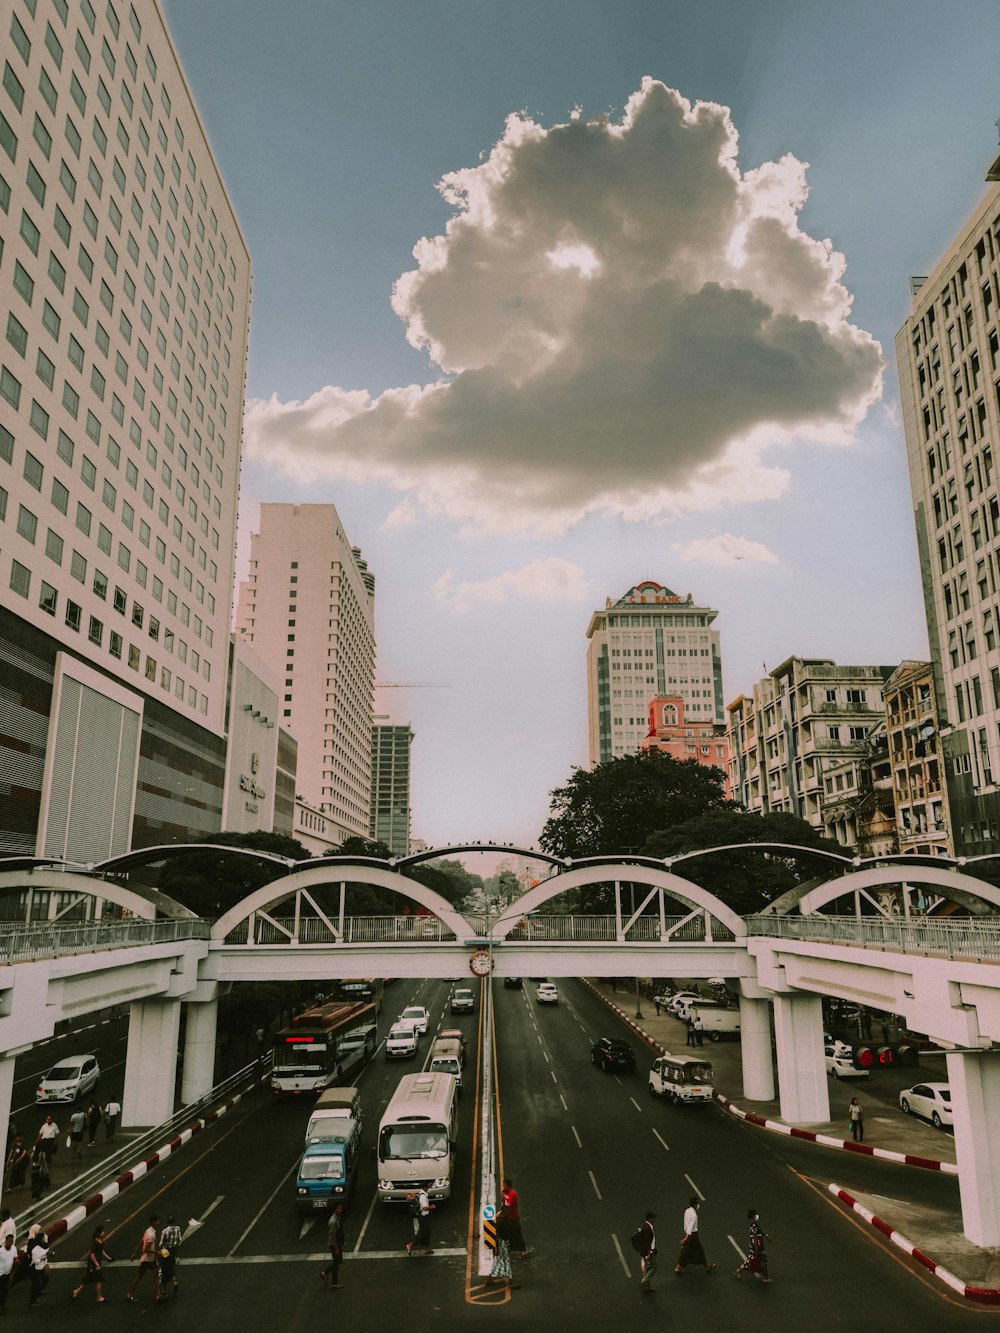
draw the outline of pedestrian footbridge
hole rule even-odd
[[[213,1085],[217,998],[236,981],[463,975],[475,953],[493,976],[723,977],[739,992],[744,1088],[751,1101],[775,1097],[775,1063],[783,1119],[802,1125],[830,1119],[822,1035],[822,997],[837,997],[893,1013],[946,1048],[967,1236],[981,1245],[1000,1245],[1000,1141],[991,1146],[988,1126],[1000,1105],[1000,893],[990,879],[996,857],[963,863],[899,857],[868,861],[779,844],[710,848],[663,861],[636,856],[563,860],[526,849],[504,848],[511,857],[537,859],[538,879],[517,901],[464,910],[417,880],[411,872],[423,860],[497,848],[471,843],[392,862],[340,855],[297,862],[231,847],[215,848],[271,876],[226,910],[205,918],[159,889],[161,869],[175,859],[207,848],[178,846],[145,849],[87,868],[38,858],[0,859],[0,1098],[0,1124],[11,1093],[15,1054],[52,1033],[56,1022],[119,1003],[132,1006],[122,1123],[156,1124],[173,1104],[175,1072],[160,1052],[177,1049],[182,1004],[186,1006],[182,1098],[194,1102]],[[741,916],[683,872],[697,863],[735,850],[823,864],[824,871],[751,916]]]

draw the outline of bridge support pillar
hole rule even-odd
[[[155,1126],[169,1119],[174,1111],[181,1001],[172,999],[135,1002],[131,1005],[122,1106],[122,1126]]]
[[[216,1037],[217,1028],[218,1000],[204,1001],[186,1003],[186,1026],[182,1077],[181,1098],[185,1105],[195,1102],[210,1092],[214,1084]]]
[[[6,1155],[11,1145],[7,1143],[8,1128],[11,1117],[15,1064],[14,1056],[7,1055],[0,1058],[0,1142],[2,1153],[0,1161],[6,1161]],[[35,1126],[22,1124],[18,1126],[18,1131],[24,1134],[25,1142],[29,1144],[33,1141],[31,1135]]]
[[[978,1246],[993,1247],[1000,1245],[1000,1140],[995,1134],[996,1108],[1000,1103],[1000,1061],[996,1056],[950,1052],[946,1058],[952,1105],[964,1233],[967,1239]]]
[[[743,1089],[746,1099],[754,1101],[769,1101],[774,1099],[775,1091],[771,1036],[770,1004],[769,1000],[748,998],[741,995],[739,1004]]]
[[[820,996],[776,994],[774,1001],[775,1030],[781,1119],[793,1124],[812,1124],[830,1121],[830,1109],[823,1040],[822,1002]]]

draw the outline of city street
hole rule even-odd
[[[806,1308],[813,1329],[885,1330],[923,1320],[937,1327],[958,1327],[990,1313],[951,1298],[868,1229],[860,1227],[825,1194],[830,1178],[854,1188],[911,1190],[926,1203],[953,1198],[954,1179],[858,1159],[768,1135],[731,1119],[717,1106],[674,1108],[648,1096],[646,1052],[584,982],[561,981],[559,1005],[538,1006],[531,981],[521,990],[494,988],[503,1170],[517,1186],[531,1259],[514,1265],[522,1287],[508,1294],[482,1285],[469,1250],[473,1221],[476,1050],[480,1013],[456,1019],[445,1010],[449,986],[436,981],[391,983],[379,1034],[405,1004],[415,1000],[432,1010],[428,1040],[439,1026],[462,1026],[470,1044],[454,1194],[433,1213],[434,1257],[406,1259],[403,1247],[413,1225],[403,1210],[375,1204],[372,1154],[380,1111],[399,1077],[417,1067],[413,1060],[386,1061],[381,1050],[360,1078],[366,1117],[359,1187],[344,1219],[348,1258],[342,1271],[343,1291],[333,1293],[319,1281],[326,1222],[297,1216],[292,1181],[309,1102],[277,1102],[263,1089],[59,1243],[50,1291],[32,1317],[40,1327],[62,1325],[77,1267],[97,1220],[107,1224],[113,1264],[108,1289],[114,1303],[100,1315],[113,1328],[131,1326],[152,1304],[152,1287],[140,1288],[135,1309],[123,1301],[134,1267],[127,1261],[151,1211],[174,1216],[188,1233],[180,1256],[180,1302],[198,1312],[199,1326],[237,1333],[251,1316],[260,1325],[292,1330],[314,1327],[318,1319],[389,1324],[404,1311],[408,1327],[465,1329],[501,1317],[507,1326],[533,1330],[550,1317],[579,1328],[593,1327],[594,1309],[613,1310],[616,1326],[628,1331],[675,1319],[704,1327],[799,1330]],[[707,1254],[718,1270],[672,1273],[684,1207],[691,1195],[703,1196],[701,1228]],[[770,1236],[771,1286],[732,1277],[745,1249],[747,1208],[753,1204]],[[644,1298],[638,1289],[638,1261],[627,1240],[648,1207],[656,1211],[660,1266],[654,1294]],[[590,1063],[590,1045],[599,1034],[631,1038],[639,1060],[636,1076],[605,1074]],[[27,1303],[24,1286],[11,1293],[8,1313]]]

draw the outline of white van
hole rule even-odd
[[[317,1100],[309,1119],[305,1135],[305,1145],[344,1136],[348,1122],[354,1122],[360,1134],[363,1121],[360,1091],[354,1087],[338,1087],[325,1090]]]
[[[462,1043],[456,1039],[439,1037],[432,1045],[427,1068],[428,1072],[450,1074],[455,1078],[458,1088],[462,1087],[462,1070],[464,1059]]]
[[[738,1041],[740,1034],[740,1011],[736,1009],[705,1003],[693,1007],[691,1011],[692,1020],[701,1019],[703,1032],[712,1042],[718,1042],[724,1035],[735,1037]]]
[[[669,1098],[675,1103],[710,1102],[713,1098],[713,1070],[710,1062],[701,1058],[676,1056],[666,1053],[655,1061],[650,1071],[648,1082],[650,1094]]]
[[[450,1197],[456,1148],[458,1086],[452,1074],[426,1072],[403,1076],[387,1107],[380,1123],[377,1145],[377,1196],[381,1202],[405,1202],[407,1193],[422,1188],[433,1201]]]

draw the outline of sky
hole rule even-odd
[[[548,814],[549,792],[587,761],[585,632],[592,613],[647,578],[717,609],[727,703],[792,654],[885,665],[928,655],[893,346],[909,307],[909,276],[929,273],[985,192],[984,173],[998,152],[1000,9],[993,0],[839,0],[619,0],[210,0],[160,0],[253,259],[253,284],[240,525],[240,572],[263,500],[333,503],[376,578],[377,679],[376,711],[412,724],[413,834],[434,846],[475,840],[534,845]]]

